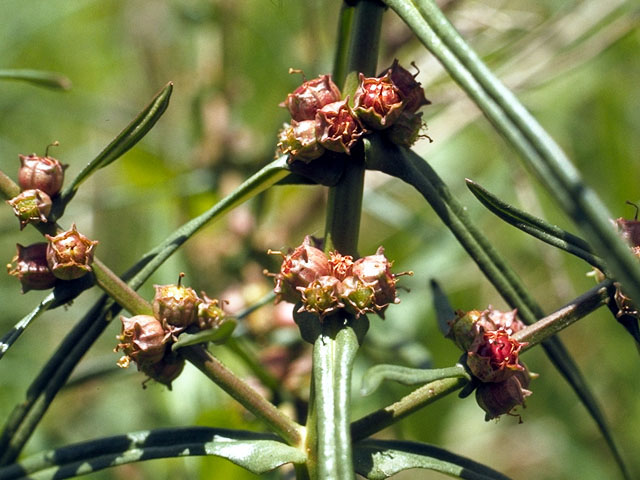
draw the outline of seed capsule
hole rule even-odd
[[[360,84],[354,96],[354,111],[367,127],[377,130],[381,130],[391,126],[402,112],[405,106],[400,91],[392,81],[388,71],[383,77],[366,77],[360,73]]]
[[[181,285],[181,280],[184,274],[181,274],[178,284],[162,285],[153,285],[156,291],[152,306],[155,315],[162,323],[164,327],[174,335],[181,332],[189,326],[197,322],[198,308],[202,301],[191,287],[185,287]]]
[[[138,315],[130,318],[121,316],[122,328],[121,334],[117,337],[120,342],[116,347],[115,351],[121,350],[126,354],[118,361],[118,365],[123,368],[127,368],[131,360],[135,361],[139,370],[143,368],[161,361],[165,354],[166,350],[166,344],[169,338],[168,333],[164,329],[160,321],[150,315]]]
[[[314,120],[316,115],[317,111],[326,105],[340,100],[341,96],[340,90],[331,79],[331,75],[322,75],[314,79],[305,82],[292,93],[288,94],[287,99],[279,105],[288,109],[294,121]]]
[[[95,247],[99,242],[90,240],[85,236],[78,232],[74,222],[70,230],[61,233],[55,236],[45,235],[49,242],[47,250],[47,260],[49,267],[55,276],[63,280],[71,280],[79,278],[91,271],[91,264],[93,260]]]
[[[56,159],[48,156],[40,157],[35,154],[27,155],[19,155],[21,164],[18,174],[18,182],[22,190],[38,189],[53,197],[60,191],[64,180],[64,171],[67,166],[62,164]]]
[[[365,130],[361,122],[348,104],[348,99],[328,104],[318,110],[315,118],[316,124],[316,137],[321,145],[328,150],[340,153],[350,154],[350,150],[365,132]]]
[[[416,80],[417,72],[414,76],[407,70],[400,65],[396,58],[391,67],[383,74],[389,76],[394,85],[398,88],[403,98],[404,110],[410,113],[415,113],[421,107],[431,103],[425,96],[424,91],[420,83]]]
[[[526,396],[527,397],[533,393],[527,389],[530,383],[531,375],[526,368],[516,372],[505,380],[498,383],[483,383],[479,385],[476,391],[476,400],[478,404],[486,413],[485,420],[490,420],[504,414],[515,415],[511,412],[518,406],[524,406]]]
[[[301,312],[306,311],[318,314],[321,320],[327,315],[345,306],[340,300],[340,281],[332,276],[326,275],[318,278],[309,284],[307,288],[299,287],[302,295],[302,307],[297,311]]]
[[[49,268],[46,257],[47,243],[36,243],[25,247],[17,243],[17,255],[12,259],[12,263],[7,265],[7,269],[9,274],[17,277],[21,283],[23,293],[33,290],[45,290],[53,287],[57,279],[53,274]]]
[[[315,120],[306,120],[298,122],[293,119],[290,125],[286,124],[279,134],[279,141],[277,147],[277,154],[286,154],[290,155],[289,163],[294,160],[299,160],[307,163],[321,156],[325,150],[323,146],[319,144],[316,138],[316,124]]]
[[[518,354],[521,349],[527,343],[521,343],[513,339],[504,328],[499,328],[498,330],[485,332],[477,336],[468,351],[467,364],[473,375],[483,382],[502,382],[512,375],[517,371],[524,370],[524,367],[519,363]]]

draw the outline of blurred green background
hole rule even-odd
[[[205,210],[273,157],[276,133],[288,116],[278,105],[301,79],[286,72],[291,67],[303,69],[309,78],[331,70],[340,1],[214,0],[89,0],[33,2],[3,0],[0,27],[0,68],[24,68],[57,71],[71,78],[73,88],[64,93],[9,81],[0,82],[0,168],[15,179],[19,154],[42,153],[51,141],[61,142],[49,153],[67,164],[70,179],[114,137],[168,80],[176,86],[168,111],[142,143],[83,185],[61,223],[76,222],[80,231],[100,242],[96,254],[118,274],[184,222]],[[560,143],[615,217],[632,217],[635,210],[624,201],[640,201],[640,28],[640,9],[635,1],[452,1],[440,2],[463,35]],[[552,312],[594,285],[586,264],[510,228],[480,206],[463,184],[467,176],[507,201],[574,232],[574,228],[473,105],[390,11],[385,17],[379,68],[398,58],[405,66],[414,60],[432,105],[423,110],[433,142],[421,141],[415,147],[442,176],[492,242],[507,257],[546,312]],[[457,309],[506,308],[503,301],[417,193],[383,174],[368,173],[360,240],[360,254],[370,254],[383,243],[396,271],[414,270],[415,276],[402,278],[401,305],[389,309],[384,322],[375,317],[354,371],[354,419],[393,401],[410,390],[390,384],[369,398],[358,395],[364,369],[381,362],[440,367],[453,365],[460,353],[437,330],[427,283],[437,278]],[[509,416],[488,424],[473,398],[445,398],[379,435],[433,443],[485,463],[516,479],[616,478],[618,474],[610,453],[585,409],[538,348],[523,356],[530,369],[539,373],[521,423]],[[117,369],[114,348],[119,322],[114,322],[77,368],[75,381],[55,401],[26,449],[28,454],[85,439],[156,427],[194,425],[255,429],[262,428],[197,371],[188,366],[170,392],[158,384],[141,389],[142,374]],[[262,268],[277,269],[277,260],[264,251],[298,245],[305,234],[323,235],[325,188],[288,186],[275,188],[198,233],[140,291],[151,299],[154,283],[173,283],[184,270],[187,284],[229,302],[227,309],[233,313],[257,300],[272,287]],[[639,474],[640,417],[638,353],[633,343],[608,312],[602,309],[560,334],[601,403],[632,472]],[[100,293],[92,289],[69,306],[48,313],[34,323],[0,362],[0,419],[3,423],[47,358]],[[208,458],[146,462],[89,475],[96,479],[256,478],[223,459]],[[296,330],[274,324],[284,313],[268,305],[240,326],[265,361],[292,351]],[[8,330],[46,295],[42,291],[21,295],[17,280],[0,276],[0,334]],[[8,263],[18,242],[25,245],[39,240],[35,229],[20,231],[8,206],[1,210],[0,250]],[[292,388],[305,391],[306,351],[301,351],[287,378]],[[234,355],[221,348],[216,353],[241,375],[251,375]],[[396,478],[442,478],[440,474],[412,470]],[[85,376],[96,369],[109,372],[96,377]]]

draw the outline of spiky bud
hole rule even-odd
[[[298,287],[301,293],[302,301],[302,306],[298,312],[306,311],[318,314],[321,320],[327,315],[334,312],[345,305],[340,301],[340,294],[341,288],[339,280],[333,276],[327,275],[323,275],[312,282],[306,287]]]
[[[36,189],[30,189],[22,192],[12,199],[6,202],[13,208],[15,216],[19,219],[21,231],[28,223],[47,223],[47,217],[51,211],[52,203],[51,198],[43,191]]]
[[[519,363],[518,354],[521,349],[527,343],[521,343],[512,338],[508,332],[502,327],[494,331],[487,331],[477,336],[468,351],[467,364],[472,373],[482,382],[501,382],[505,380],[516,372],[524,370],[524,367]]]
[[[284,256],[279,273],[274,275],[276,283],[274,290],[277,296],[276,301],[287,301],[293,303],[300,301],[300,294],[299,287],[305,288],[312,282],[318,278],[330,274],[330,266],[327,258],[323,251],[313,246],[311,236],[306,236],[302,244],[290,253]],[[272,253],[282,253],[278,252],[269,252]]]
[[[290,156],[289,163],[294,160],[299,160],[307,163],[321,156],[325,150],[323,146],[319,144],[316,138],[316,124],[315,120],[306,120],[298,122],[292,119],[291,125],[285,124],[284,128],[278,133],[279,141],[277,147],[277,154],[287,154]]]
[[[62,164],[56,159],[48,156],[41,157],[35,154],[27,155],[19,155],[21,164],[18,174],[18,182],[22,190],[38,189],[44,192],[51,197],[57,195],[61,188],[64,180],[64,171],[67,166]]]
[[[146,366],[154,364],[158,362],[164,357],[166,350],[166,346],[169,336],[158,319],[150,315],[139,315],[129,318],[121,316],[122,329],[121,334],[117,337],[120,342],[116,347],[114,351],[122,350],[125,355],[118,361],[118,365],[122,368],[128,367],[131,360],[135,361],[139,370]]]
[[[181,285],[181,280],[184,274],[181,274],[178,284],[160,285],[154,285],[155,291],[155,295],[152,305],[155,316],[161,321],[163,326],[174,335],[178,334],[191,325],[197,322],[198,308],[202,301],[191,287],[185,287]]]
[[[54,236],[45,235],[49,242],[47,250],[47,261],[50,269],[56,277],[65,280],[71,280],[79,278],[91,271],[91,264],[93,261],[95,246],[99,243],[96,241],[92,241],[78,231],[74,222],[71,229]]]
[[[340,100],[341,96],[340,91],[332,80],[330,75],[320,75],[319,77],[306,81],[292,93],[288,94],[287,99],[279,105],[288,109],[293,120],[297,121],[310,120],[314,120],[316,115],[317,111],[326,105]]]
[[[219,305],[219,301],[216,299],[212,299],[207,296],[205,292],[201,292],[202,298],[201,302],[198,306],[197,313],[197,318],[198,326],[201,330],[215,328],[221,324],[225,317],[225,314],[223,310]]]
[[[45,290],[54,286],[57,279],[51,271],[48,265],[46,256],[47,244],[43,242],[30,245],[25,247],[17,243],[17,253],[12,260],[12,263],[7,265],[7,269],[9,274],[17,277],[22,285],[22,292],[25,293],[31,290]]]
[[[375,302],[374,290],[373,286],[368,285],[358,278],[354,276],[349,276],[342,281],[341,286],[340,297],[345,306],[346,310],[358,317],[367,313],[377,313],[379,309]]]
[[[348,104],[348,99],[340,101],[337,101],[326,105],[319,110],[316,115],[316,137],[321,145],[328,150],[340,153],[350,154],[350,150],[359,139],[366,132],[361,122]]]
[[[359,77],[360,81],[359,86],[354,96],[354,111],[367,127],[377,130],[381,130],[390,127],[400,115],[405,106],[400,91],[393,83],[389,71],[383,77],[365,77],[361,72]]]

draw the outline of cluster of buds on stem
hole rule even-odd
[[[74,223],[71,228],[54,236],[46,235],[48,243],[36,243],[25,247],[17,243],[17,253],[7,267],[8,273],[18,278],[22,286],[23,293],[32,290],[45,290],[53,287],[58,280],[73,280],[81,277],[90,272],[95,248],[98,242],[90,240],[78,231]]]
[[[308,311],[317,314],[321,320],[326,316],[342,309],[358,317],[367,313],[376,313],[383,317],[385,309],[392,303],[399,303],[396,293],[397,276],[412,273],[395,274],[391,273],[391,264],[384,255],[384,249],[380,246],[375,254],[355,260],[350,256],[334,251],[327,254],[314,245],[311,236],[306,236],[302,244],[288,254],[270,251],[282,255],[283,259],[279,273],[275,274],[266,273],[275,279],[276,302],[285,301],[293,303],[301,303],[298,312]]]
[[[421,115],[417,110],[430,103],[425,97],[423,89],[412,74],[398,64],[397,59],[392,66],[376,77],[359,76],[360,83],[351,103],[349,97],[342,98],[342,94],[328,74],[306,81],[285,99],[280,105],[288,110],[291,116],[291,123],[285,124],[279,135],[278,154],[289,154],[290,161],[299,160],[307,163],[322,156],[326,150],[349,155],[353,147],[362,136],[373,130],[384,130],[391,142],[410,147],[419,137],[419,132],[423,125]]]
[[[152,304],[154,315],[139,315],[129,318],[121,316],[122,329],[117,338],[119,342],[114,351],[122,350],[124,354],[117,363],[120,367],[127,368],[133,360],[136,364],[138,369],[154,380],[165,385],[171,390],[171,382],[177,378],[183,369],[185,361],[177,352],[172,351],[171,346],[178,340],[178,336],[183,332],[195,333],[199,331],[218,328],[225,320],[226,316],[217,299],[211,299],[203,291],[201,299],[192,288],[182,286],[181,281],[184,274],[180,274],[178,284],[154,285],[156,293]]]
[[[526,343],[520,343],[513,338],[514,333],[524,328],[524,324],[517,318],[516,311],[501,312],[490,307],[483,311],[458,312],[456,318],[450,322],[450,329],[447,336],[453,340],[463,351],[467,352],[467,365],[472,374],[481,382],[476,391],[477,402],[486,413],[486,420],[498,417],[503,414],[512,414],[513,409],[520,405],[524,406],[524,400],[532,393],[527,389],[533,376],[519,359],[519,352]]]
[[[46,223],[51,210],[53,201],[60,191],[64,180],[64,171],[67,166],[60,163],[57,159],[48,156],[48,148],[43,158],[35,154],[27,155],[19,155],[21,165],[18,171],[18,183],[21,189],[21,193],[7,202],[13,209],[20,222],[20,228],[23,229],[28,223]],[[53,142],[50,146],[57,146],[59,142]]]

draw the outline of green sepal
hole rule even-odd
[[[211,342],[218,345],[226,342],[231,336],[237,325],[236,319],[231,318],[226,318],[219,326],[194,333],[182,333],[176,342],[171,346],[171,350],[175,351],[181,348],[192,345]]]

